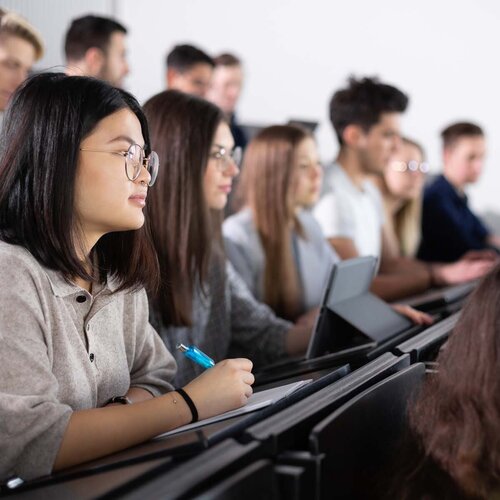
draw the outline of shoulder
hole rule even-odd
[[[348,187],[351,183],[349,178],[341,166],[336,163],[334,163],[324,168],[324,182],[328,187],[327,192],[332,191],[341,191],[347,185]]]
[[[324,236],[321,227],[313,215],[309,210],[301,210],[298,215],[298,219],[308,238],[312,241],[324,241]]]
[[[243,241],[250,239],[253,234],[255,234],[255,228],[251,211],[250,209],[246,208],[229,217],[224,221],[222,229],[224,237],[232,240]]]
[[[316,204],[313,209],[313,213],[316,218],[320,218],[324,216],[331,216],[332,210],[336,209],[337,205],[342,205],[342,201],[340,199],[336,190],[331,189],[327,193],[322,196]]]
[[[379,210],[383,211],[383,201],[381,193],[377,186],[370,180],[367,180],[364,184],[365,190]]]
[[[426,201],[433,198],[436,198],[436,200],[444,196],[449,196],[453,194],[453,189],[446,179],[443,175],[439,175],[431,182],[425,187],[424,192],[424,200]]]
[[[0,241],[0,283],[2,283],[10,288],[19,283],[23,276],[37,276],[41,277],[46,275],[46,271],[42,266],[29,251],[19,245],[15,245]]]
[[[382,202],[382,196],[379,189],[378,188],[371,180],[366,180],[364,184],[364,187],[366,191],[372,198],[378,202]]]
[[[58,271],[51,271],[45,268],[23,247],[0,242],[0,305],[3,310],[12,321],[15,315],[25,315],[29,311],[36,312],[47,311],[46,308],[54,295],[52,283],[47,273],[52,272],[55,276]]]

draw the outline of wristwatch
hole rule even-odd
[[[132,404],[132,402],[127,396],[123,395],[121,396],[115,396],[111,398],[106,402],[105,406],[111,404],[115,403],[124,404]]]

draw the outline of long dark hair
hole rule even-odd
[[[211,146],[218,126],[223,120],[222,112],[216,106],[202,99],[169,89],[153,97],[143,106],[150,125],[152,145],[163,161],[154,190],[148,198],[147,212],[151,222],[154,245],[159,258],[161,283],[158,291],[153,297],[153,304],[160,311],[165,325],[192,325],[192,305],[193,291],[197,282],[203,290],[213,250],[214,232],[220,232],[220,223],[214,223],[215,215],[211,213],[204,196],[203,181]]]
[[[500,484],[500,266],[497,266],[484,280],[473,294],[465,307],[458,323],[438,358],[439,366],[438,373],[429,376],[415,405],[410,412],[410,429],[418,439],[426,457],[452,478],[464,494],[477,498],[485,498]]]
[[[121,288],[135,288],[144,285],[154,289],[157,265],[156,257],[145,228],[139,230],[109,233],[103,236],[94,247],[87,262],[82,262],[79,256],[79,222],[74,208],[75,194],[75,182],[80,145],[102,119],[121,109],[130,109],[139,120],[146,145],[146,155],[150,152],[149,136],[146,118],[134,97],[99,80],[83,77],[71,77],[55,73],[45,73],[30,78],[16,92],[6,114],[1,139],[0,180],[0,239],[6,242],[23,246],[44,266],[60,271],[68,278],[77,276],[90,281],[104,281],[107,273],[120,280]]]
[[[294,167],[297,147],[305,139],[313,136],[305,130],[296,126],[284,125],[276,125],[264,129],[257,134],[246,149],[238,196],[252,211],[254,223],[263,246],[265,257],[264,286],[264,302],[272,308],[278,316],[294,320],[300,311],[302,296],[300,286],[300,280],[291,245],[292,228],[303,237],[303,230],[296,216],[291,198],[294,185]]]

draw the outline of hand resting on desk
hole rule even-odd
[[[411,320],[414,324],[419,325],[431,325],[434,321],[431,315],[424,312],[419,311],[408,305],[398,304],[392,304],[391,307],[398,313],[406,317]]]
[[[140,443],[160,434],[189,423],[191,419],[191,412],[185,401],[173,391],[160,396],[129,404],[110,405],[100,408],[94,408],[72,412],[53,466],[54,471],[89,461]],[[202,374],[183,388],[193,401],[198,412],[199,419],[203,419],[238,408],[244,405],[251,394],[254,377],[251,372],[252,362],[247,359],[232,359],[222,361]]]

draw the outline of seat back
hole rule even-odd
[[[421,363],[417,363],[392,375],[366,390],[339,408],[315,426],[310,434],[309,441],[311,452],[322,456],[320,471],[320,490],[322,498],[373,498],[376,490],[374,488],[386,466],[396,450],[405,427],[407,406],[413,393],[420,385],[425,374],[425,366]]]
[[[253,500],[257,498],[260,500],[274,500],[278,498],[277,481],[273,463],[269,460],[259,460],[249,465],[200,494],[192,497],[198,499],[209,500]]]

